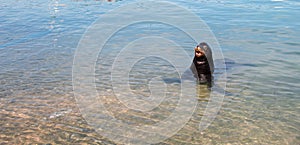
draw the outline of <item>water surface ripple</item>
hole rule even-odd
[[[198,126],[209,98],[207,90],[199,88],[198,106],[192,118],[178,133],[160,144],[280,144],[300,144],[300,88],[300,58],[300,35],[299,2],[295,0],[263,0],[259,1],[233,0],[229,1],[219,0],[198,0],[192,1],[174,0],[173,2],[182,6],[197,14],[209,25],[216,36],[222,48],[226,62],[228,76],[226,93],[222,107],[213,123],[203,132],[198,132]],[[0,105],[0,143],[7,144],[77,144],[116,144],[97,133],[82,117],[77,106],[72,90],[72,68],[73,58],[78,42],[85,31],[99,16],[118,6],[133,2],[128,0],[109,2],[103,1],[60,1],[56,0],[48,1],[21,1],[14,0],[0,2]],[[193,43],[186,39],[183,33],[173,28],[154,23],[135,25],[129,27],[111,39],[100,54],[96,64],[96,86],[101,95],[106,96],[105,105],[115,117],[129,124],[140,125],[146,124],[151,125],[163,120],[170,115],[176,106],[178,99],[170,96],[177,96],[180,82],[175,80],[179,77],[174,68],[170,66],[167,62],[157,58],[151,58],[145,61],[138,62],[133,68],[130,77],[130,87],[138,94],[149,97],[149,89],[147,84],[152,77],[159,76],[176,79],[171,79],[167,89],[167,96],[160,106],[148,113],[128,109],[112,96],[112,89],[110,79],[110,66],[116,54],[120,50],[114,43],[125,44],[132,39],[149,33],[169,38],[181,44],[189,54],[193,55]]]

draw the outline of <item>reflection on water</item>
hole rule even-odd
[[[223,50],[228,72],[226,95],[221,109],[213,123],[205,131],[199,132],[199,124],[210,97],[210,90],[201,85],[194,88],[198,91],[198,105],[195,112],[189,122],[176,134],[160,144],[300,144],[299,127],[300,120],[299,111],[300,100],[299,79],[299,31],[298,15],[300,2],[291,0],[279,1],[264,0],[260,1],[200,1],[189,2],[178,0],[174,1],[196,13],[208,23],[219,40]],[[115,143],[97,133],[83,118],[77,106],[72,90],[72,71],[73,56],[79,40],[87,27],[100,15],[118,6],[125,4],[131,1],[120,1],[113,3],[102,1],[9,1],[1,3],[0,16],[0,123],[0,143],[9,144],[33,144],[37,143],[46,144],[113,144]],[[174,69],[165,61],[155,58],[144,61],[137,62],[130,75],[130,87],[136,93],[145,97],[149,96],[149,89],[147,84],[152,77],[161,76],[167,84],[167,94],[164,101],[150,113],[145,113],[129,109],[122,105],[112,93],[110,78],[110,67],[116,54],[121,50],[117,46],[124,46],[133,39],[149,34],[165,37],[179,43],[192,56],[194,43],[183,33],[175,29],[157,23],[135,24],[112,37],[111,41],[107,43],[96,64],[96,86],[101,95],[106,96],[105,105],[115,117],[129,124],[141,125],[146,124],[154,124],[168,117],[177,104],[180,85],[179,76]],[[215,76],[221,75],[224,69],[217,67]]]

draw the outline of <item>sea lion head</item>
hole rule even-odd
[[[204,48],[202,48],[198,45],[194,48],[195,52],[195,57],[198,57],[205,56],[205,51],[202,49]]]

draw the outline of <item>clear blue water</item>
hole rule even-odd
[[[173,2],[195,13],[206,22],[220,43],[225,59],[228,60],[227,87],[222,107],[213,123],[204,132],[197,132],[199,120],[203,114],[203,106],[207,104],[208,97],[199,96],[199,107],[190,122],[174,136],[162,142],[166,144],[293,144],[300,144],[300,100],[299,96],[300,68],[300,17],[300,3],[296,0],[271,0],[251,1],[241,0],[221,1],[209,1],[199,0],[192,1],[174,0]],[[114,142],[98,134],[82,117],[76,104],[72,89],[72,67],[74,54],[81,37],[89,26],[100,16],[117,7],[133,2],[128,0],[114,2],[98,1],[45,1],[41,0],[21,1],[12,0],[0,2],[0,83],[0,142],[9,144],[32,143],[52,143],[65,144],[69,143],[108,144],[113,144]],[[153,57],[149,62],[155,62],[155,67],[147,62],[139,62],[132,70],[132,89],[138,90],[143,94],[149,94],[146,83],[147,79],[157,75],[172,75],[176,77],[174,73],[169,74],[165,72],[173,72],[174,68],[166,67],[167,63]],[[112,94],[108,74],[110,64],[118,48],[114,49],[113,44],[108,44],[103,50],[95,66],[102,69],[96,70],[97,89],[103,93]],[[145,116],[131,110],[124,114],[118,112],[123,109],[112,100],[106,101],[108,106],[118,119],[137,124],[145,123],[146,121],[139,121],[138,117],[150,118],[147,123],[167,117],[176,102],[169,97],[171,103],[162,104],[161,110],[156,111],[159,116]],[[114,37],[118,44],[126,43],[134,36],[138,36],[134,26]],[[176,30],[158,26],[154,29],[155,33],[167,36]],[[188,48],[194,48],[193,43],[186,41],[181,42]],[[170,87],[168,92],[176,94],[176,84]],[[158,67],[165,67],[162,71],[152,70]],[[178,31],[178,36],[173,39],[182,40]],[[187,53],[192,54],[194,50],[190,49]]]

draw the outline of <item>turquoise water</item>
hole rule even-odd
[[[300,42],[300,19],[298,19],[300,2],[295,0],[229,1],[206,1],[202,0],[189,2],[178,0],[174,0],[173,2],[195,13],[207,23],[218,40],[222,49],[224,57],[227,62],[227,88],[222,107],[213,123],[205,130],[199,133],[198,125],[204,109],[209,99],[206,91],[199,95],[199,105],[190,121],[180,131],[160,144],[300,144],[300,100],[299,96]],[[100,16],[117,7],[134,1],[118,1],[114,2],[98,1],[39,1],[1,1],[0,18],[0,78],[1,83],[0,90],[0,142],[9,144],[32,143],[72,144],[77,143],[100,144],[114,144],[114,142],[102,136],[89,126],[80,113],[73,95],[72,84],[72,67],[74,54],[81,37],[89,26]],[[194,43],[185,38],[182,32],[160,24],[150,24],[143,25],[133,25],[113,37],[109,43],[105,46],[96,63],[96,82],[97,90],[103,95],[110,96],[112,91],[109,75],[110,71],[110,65],[119,49],[117,46],[125,44],[134,38],[150,33],[171,38],[184,46],[189,54],[193,54]],[[168,96],[158,109],[154,110],[152,114],[145,114],[127,109],[113,98],[105,100],[106,104],[115,117],[129,124],[153,124],[160,121],[168,116],[176,104],[176,98],[169,97],[178,95],[178,85],[176,81],[168,86]],[[147,86],[148,79],[157,76],[164,76],[178,78],[174,68],[169,66],[167,62],[157,58],[152,58],[146,61],[139,61],[133,68],[130,77],[132,89],[145,96],[150,95]],[[146,26],[143,32],[137,31]]]

